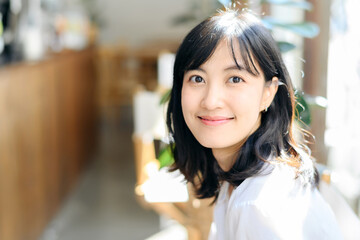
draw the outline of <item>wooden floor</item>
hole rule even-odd
[[[133,129],[132,109],[130,105],[121,107],[113,107],[106,110],[106,114],[102,115],[99,120],[99,148],[96,155],[89,167],[82,176],[77,186],[64,204],[62,208],[57,215],[49,225],[40,240],[115,240],[121,239],[128,240],[140,240],[145,239],[156,233],[160,230],[160,223],[158,215],[152,211],[143,209],[136,201],[134,197],[135,171],[131,136]]]

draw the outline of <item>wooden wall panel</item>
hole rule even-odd
[[[93,62],[94,48],[78,52],[68,52],[55,55],[45,61],[34,64],[21,64],[0,68],[0,75],[0,236],[1,240],[28,240],[37,239],[50,219],[59,207],[62,201],[72,188],[93,151],[92,139],[96,136],[94,91],[95,85],[95,74],[88,74],[94,70]]]
[[[43,125],[43,134],[44,138],[43,153],[45,160],[44,165],[46,170],[44,174],[46,179],[46,196],[47,220],[56,212],[61,201],[60,183],[62,174],[62,167],[60,159],[61,153],[59,142],[60,123],[59,118],[60,113],[58,106],[60,101],[59,96],[59,91],[61,90],[61,86],[57,80],[56,67],[50,63],[43,67],[46,72],[47,79],[44,83],[46,87],[44,93],[44,109],[42,113],[42,118],[46,120]]]
[[[10,108],[9,94],[10,84],[8,72],[2,71],[0,74],[0,146],[0,239],[12,240],[21,239],[22,234],[19,228],[21,224],[21,218],[20,209],[18,208],[20,198],[19,196],[18,185],[19,177],[17,159],[17,153],[15,147],[14,129],[15,127],[14,117]]]

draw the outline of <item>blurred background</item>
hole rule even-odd
[[[167,148],[168,141],[164,125],[164,110],[167,104],[163,100],[171,87],[173,62],[177,47],[190,29],[231,1],[203,0],[142,0],[136,1],[110,0],[0,0],[0,240],[110,239],[206,239],[212,213],[210,201],[194,199],[191,187],[186,185],[178,173],[168,174],[167,167],[172,161]],[[358,0],[305,1],[301,0],[251,0],[238,2],[233,7],[240,9],[249,8],[261,17],[278,42],[293,80],[299,102],[298,111],[299,123],[313,134],[314,138],[309,137],[309,146],[319,165],[323,180],[350,206],[351,212],[360,216],[360,157],[357,151],[360,147],[360,32],[358,27],[360,4]]]

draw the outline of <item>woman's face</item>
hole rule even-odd
[[[205,147],[212,149],[214,155],[222,169],[226,171],[230,169],[235,159],[237,153],[246,139],[260,126],[261,120],[261,112],[270,105],[272,99],[268,101],[271,94],[270,87],[265,83],[263,74],[258,64],[256,67],[260,74],[255,76],[243,69],[239,70],[235,63],[227,40],[222,40],[211,57],[197,69],[188,71],[184,74],[181,103],[185,121],[190,130],[199,143]],[[234,48],[237,61],[241,67],[242,64],[239,46],[235,45]]]

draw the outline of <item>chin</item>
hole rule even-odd
[[[197,139],[200,144],[204,147],[212,149],[215,148],[223,148],[227,147],[227,145],[223,143],[225,142],[214,141],[205,140],[201,141],[202,140]]]

